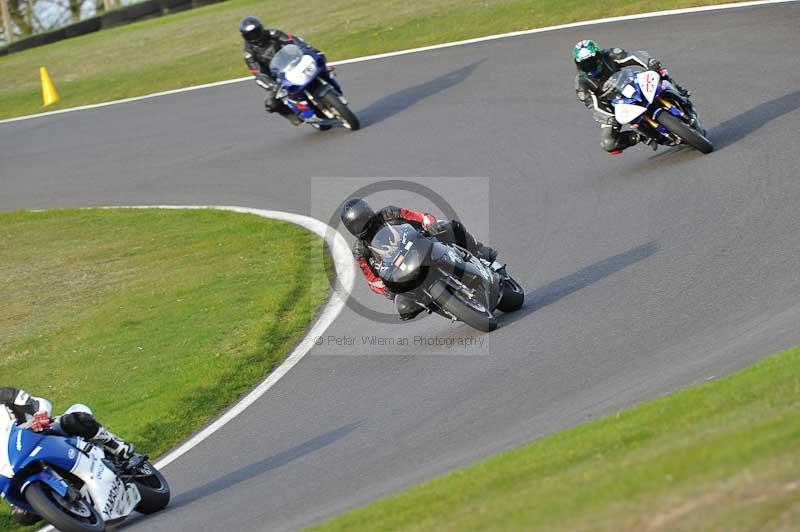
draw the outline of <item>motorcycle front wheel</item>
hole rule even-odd
[[[445,286],[439,285],[431,291],[431,295],[433,295],[437,305],[463,322],[473,328],[482,332],[490,332],[495,330],[498,324],[497,319],[481,305],[475,302],[467,302],[462,295],[450,290]]]
[[[61,496],[46,484],[39,482],[33,482],[25,490],[24,494],[28,502],[41,517],[62,532],[102,532],[106,530],[105,523],[96,510],[86,501],[82,499],[71,501]]]
[[[524,291],[521,285],[512,278],[508,277],[502,281],[502,297],[497,306],[498,309],[505,313],[513,312],[520,309],[524,303],[525,295]]]
[[[677,136],[683,141],[704,154],[708,154],[712,152],[714,148],[712,143],[705,137],[675,116],[665,111],[659,114],[657,118],[657,122],[662,125],[673,134]]]
[[[360,127],[360,123],[357,117],[341,99],[335,91],[331,90],[324,95],[319,99],[321,104],[330,111],[343,122],[345,126],[352,131],[357,131]]]

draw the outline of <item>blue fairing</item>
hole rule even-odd
[[[303,91],[304,89],[318,77],[322,70],[321,66],[320,55],[311,50],[304,49],[303,53],[310,56],[314,59],[317,66],[317,69],[313,77],[309,77],[309,82],[304,85],[294,85],[286,79],[284,72],[277,72],[279,83],[280,81],[282,87],[287,90],[290,94],[296,94]]]
[[[41,433],[37,433],[27,429],[13,427],[9,441],[9,459],[16,473],[33,463],[43,461],[69,471],[75,466],[78,454],[77,446],[77,438]],[[36,452],[37,447],[42,449]]]
[[[15,426],[10,429],[7,449],[9,462],[16,476],[30,465],[40,463],[52,465],[66,471],[72,470],[76,464],[80,451],[77,447],[77,438],[44,433],[37,433],[27,429]],[[37,481],[45,482],[61,494],[66,494],[66,487],[61,479],[47,468],[43,469],[37,465],[37,472],[21,478],[17,477],[9,478],[0,475],[0,494],[12,504],[27,510],[32,510],[20,490],[30,482]]]

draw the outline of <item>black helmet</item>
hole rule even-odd
[[[341,220],[350,233],[359,238],[365,237],[369,231],[373,221],[375,214],[373,210],[365,200],[361,198],[351,198],[344,202],[340,210]]]
[[[262,23],[257,17],[249,16],[242,19],[239,26],[239,30],[245,40],[252,43],[260,41],[264,33],[264,28]]]

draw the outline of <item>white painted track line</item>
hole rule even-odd
[[[191,450],[235,418],[260,398],[296,365],[310,350],[314,345],[314,338],[322,335],[344,308],[346,299],[353,288],[355,277],[355,269],[350,249],[345,240],[339,233],[323,222],[307,216],[284,212],[232,206],[131,206],[129,207],[107,207],[113,209],[181,209],[185,210],[208,209],[250,214],[270,219],[285,221],[305,228],[325,240],[334,262],[337,278],[337,290],[332,291],[330,298],[314,324],[303,339],[279,367],[270,373],[268,377],[237,403],[215,420],[180,446],[160,458],[154,465],[160,470]],[[37,531],[44,532],[55,530],[50,525]]]
[[[506,33],[398,51],[353,58],[328,63],[333,66],[363,62],[470,44],[579,27],[605,24],[623,21],[695,13],[795,2],[800,0],[757,0],[743,2],[669,10],[597,19],[572,23]],[[252,80],[253,76],[249,76],[172,90],[107,102],[64,109],[19,117],[0,120],[0,124],[16,122],[67,113],[110,106],[152,98],[215,87]]]

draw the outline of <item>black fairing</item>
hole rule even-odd
[[[385,223],[376,233],[371,242],[369,247],[373,257],[379,265],[376,269],[389,290],[396,293],[410,292],[420,288],[426,289],[438,281],[442,281],[456,289],[461,283],[484,297],[487,308],[493,309],[499,300],[500,292],[499,277],[486,268],[481,268],[472,262],[478,259],[465,260],[467,252],[457,247],[430,240],[409,224],[390,225]],[[419,299],[425,299],[419,291]]]
[[[396,225],[384,224],[375,234],[369,246],[372,255],[379,264],[378,273],[390,291],[398,293],[412,291],[421,285],[427,277],[431,263],[430,256],[434,243],[422,235],[411,224],[402,224]]]

